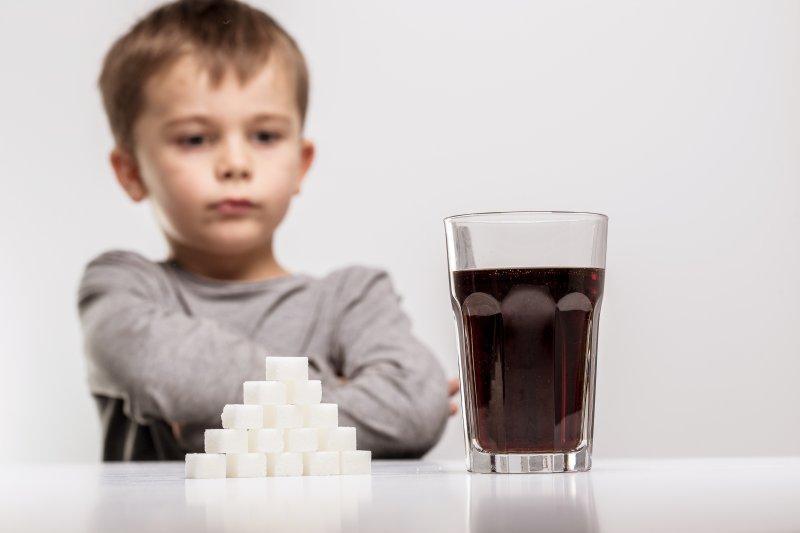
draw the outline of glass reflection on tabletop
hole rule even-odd
[[[598,520],[594,497],[591,473],[565,473],[549,475],[537,474],[533,475],[511,474],[500,475],[472,474],[468,476],[468,532],[473,533],[494,532],[541,531],[599,532]]]

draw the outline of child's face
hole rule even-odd
[[[112,162],[122,185],[134,200],[150,198],[160,224],[171,244],[209,253],[232,254],[249,252],[268,243],[288,209],[291,197],[299,192],[301,182],[313,159],[314,146],[302,137],[301,120],[291,80],[280,60],[271,60],[243,87],[230,72],[216,89],[211,87],[208,73],[199,69],[194,59],[188,56],[146,84],[144,108],[134,127],[135,157],[127,159],[119,149],[112,156]]]

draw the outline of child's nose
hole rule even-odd
[[[244,179],[250,179],[250,171],[245,168],[234,167],[230,167],[220,173],[219,176],[221,180]]]
[[[221,180],[244,179],[249,179],[252,174],[251,165],[246,151],[246,147],[235,141],[229,141],[222,146],[217,167],[217,177]]]

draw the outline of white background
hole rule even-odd
[[[389,268],[418,334],[437,354],[449,375],[457,373],[455,343],[448,291],[442,218],[450,214],[492,210],[588,210],[610,216],[606,293],[602,310],[596,409],[595,456],[800,455],[800,206],[800,2],[567,2],[289,1],[258,2],[296,36],[311,65],[312,89],[308,133],[318,144],[318,158],[277,239],[277,256],[292,269],[319,275],[344,264],[362,263]],[[1,9],[0,159],[3,188],[0,222],[0,462],[94,461],[99,457],[100,427],[87,387],[75,303],[76,287],[86,261],[110,248],[135,249],[157,260],[166,250],[147,206],[132,205],[115,184],[107,158],[112,145],[96,86],[101,60],[110,44],[155,1],[7,2]],[[453,417],[432,458],[463,456],[461,420]]]

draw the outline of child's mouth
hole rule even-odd
[[[211,204],[210,208],[220,214],[223,215],[229,216],[246,214],[247,213],[256,207],[254,203],[246,199],[229,199],[231,198]]]

